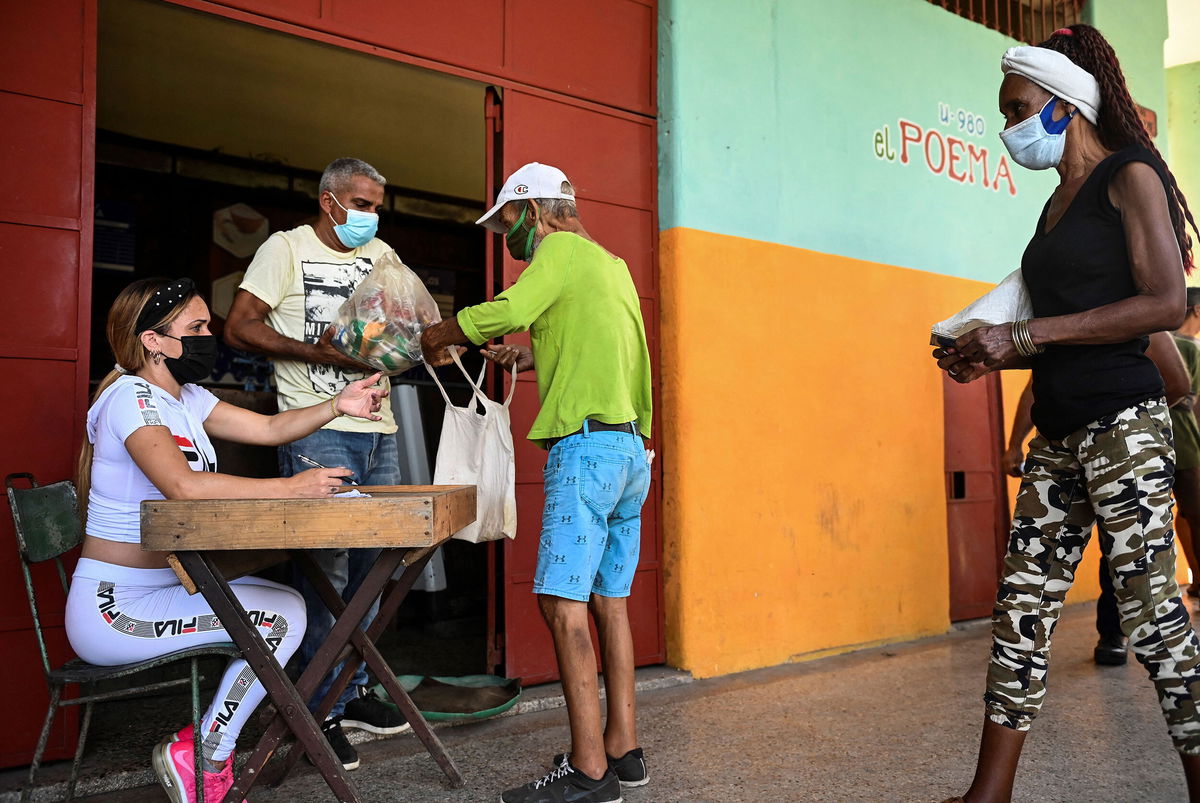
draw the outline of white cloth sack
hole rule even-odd
[[[475,485],[477,489],[476,520],[452,537],[456,539],[477,543],[508,537],[516,538],[515,467],[509,408],[516,386],[516,371],[514,367],[510,392],[503,403],[491,400],[481,391],[487,365],[472,382],[456,351],[452,357],[472,389],[472,399],[467,407],[457,407],[452,404],[435,371],[425,365],[447,404],[440,438],[433,479],[434,485]],[[476,412],[476,404],[480,405],[483,414]]]
[[[1019,268],[1004,278],[996,287],[953,316],[934,325],[932,329],[934,345],[938,336],[954,339],[977,328],[1033,318],[1033,311],[1028,291]]]

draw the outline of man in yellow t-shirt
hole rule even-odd
[[[224,328],[226,343],[236,348],[269,356],[274,362],[279,410],[310,406],[334,398],[346,384],[374,371],[349,359],[331,346],[331,323],[339,307],[370,272],[376,260],[392,249],[375,237],[386,181],[372,166],[358,159],[340,158],[326,168],[319,183],[319,214],[315,223],[273,234],[258,250],[238,290]],[[380,421],[341,416],[306,438],[279,447],[280,469],[286,477],[312,467],[311,463],[352,469],[354,480],[363,485],[392,485],[400,483],[395,423],[389,404],[383,405]],[[397,733],[410,727],[396,707],[367,693],[368,676],[361,667],[321,727],[346,770],[359,766],[358,755],[341,728],[358,728],[385,734]],[[378,556],[378,550],[366,549],[319,550],[314,555],[336,589],[349,600]],[[335,621],[308,581],[298,576],[296,584],[308,604],[308,627],[299,651],[301,669],[307,666]],[[322,682],[309,704],[315,709],[340,669],[338,665]],[[377,601],[361,626],[366,627],[377,611]]]

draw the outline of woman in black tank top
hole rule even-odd
[[[1072,25],[1035,48],[1011,48],[1005,55],[999,101],[1007,125],[1001,137],[1015,162],[1033,169],[1055,168],[1061,177],[1024,251],[1021,267],[1033,307],[1032,319],[974,330],[934,354],[939,366],[962,384],[999,369],[1032,368],[1034,392],[1032,418],[1039,432],[1030,445],[995,610],[982,739],[975,778],[963,799],[972,803],[1009,800],[1024,737],[1043,700],[1051,634],[1094,524],[1113,579],[1124,631],[1156,686],[1171,737],[1183,760],[1191,801],[1200,801],[1200,645],[1176,586],[1171,501],[1173,453],[1161,375],[1145,353],[1149,333],[1177,328],[1184,318],[1184,268],[1191,269],[1191,242],[1184,223],[1196,224],[1173,178],[1142,125],[1111,47],[1091,25]]]

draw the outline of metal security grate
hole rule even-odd
[[[933,4],[1018,40],[1034,45],[1045,40],[1057,29],[1082,21],[1082,10],[1086,0],[927,0]]]

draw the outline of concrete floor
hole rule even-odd
[[[964,790],[971,777],[982,713],[980,701],[989,642],[986,623],[974,623],[932,639],[641,693],[641,736],[652,776],[649,786],[625,793],[628,803],[662,801],[938,801]],[[1185,801],[1183,776],[1144,670],[1132,660],[1126,667],[1099,668],[1090,661],[1095,638],[1089,606],[1068,607],[1057,633],[1048,702],[1027,743],[1014,798],[1019,801]],[[445,789],[439,771],[411,735],[360,745],[363,767],[351,774],[366,801],[496,801],[501,790],[544,774],[551,755],[568,745],[564,711],[552,710],[439,731],[468,782],[464,790]],[[279,789],[255,789],[251,801],[323,801],[330,798],[318,775],[307,766]],[[157,787],[88,798],[92,802],[161,800]]]

